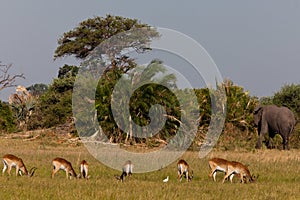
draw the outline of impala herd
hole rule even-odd
[[[220,158],[213,158],[208,161],[209,166],[211,170],[209,177],[212,177],[215,182],[217,172],[224,172],[225,174],[222,182],[223,184],[228,177],[232,184],[232,181],[235,174],[240,178],[240,183],[254,182],[254,177],[250,173],[248,167],[243,164],[239,162],[234,161],[230,161]],[[71,176],[76,178],[80,178],[89,179],[90,177],[88,174],[88,164],[84,159],[80,164],[80,174],[77,175],[70,162],[63,158],[57,157],[52,160],[53,169],[51,175],[52,179],[59,170],[65,171],[67,180]],[[16,176],[22,176],[23,174],[27,176],[32,177],[34,173],[37,168],[33,167],[28,171],[22,159],[14,155],[10,154],[3,155],[3,162],[4,166],[2,171],[2,175],[4,175],[5,171],[8,170],[8,174],[11,175],[11,169],[16,167]],[[191,170],[188,164],[185,160],[182,159],[177,162],[178,181],[182,181],[183,176],[185,177],[187,182],[191,181],[193,178],[193,170]],[[116,176],[116,179],[123,182],[126,176],[130,177],[133,172],[133,163],[129,160],[125,162],[122,168],[122,173],[120,176]]]

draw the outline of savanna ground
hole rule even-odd
[[[9,153],[14,154],[22,158],[25,164],[29,169],[34,166],[38,168],[33,177],[15,177],[13,169],[13,175],[9,177],[7,173],[0,177],[0,199],[144,199],[233,199],[300,199],[300,150],[281,151],[279,150],[262,150],[249,152],[231,151],[212,151],[204,159],[199,159],[198,152],[187,152],[181,157],[187,161],[194,172],[194,179],[190,182],[182,181],[181,183],[177,181],[176,161],[167,167],[155,172],[140,174],[133,174],[133,176],[125,179],[123,183],[116,180],[115,175],[120,175],[120,171],[113,170],[105,166],[91,156],[83,144],[77,143],[62,143],[56,138],[55,140],[44,137],[31,140],[26,140],[19,138],[5,138],[3,135],[0,139],[0,156]],[[233,185],[227,182],[221,184],[224,173],[219,173],[217,177],[217,182],[213,182],[208,176],[209,172],[208,159],[216,156],[231,160],[239,161],[247,165],[252,173],[259,177],[255,183],[241,184],[235,176]],[[51,180],[51,170],[52,172],[51,160],[57,156],[65,158],[71,162],[76,172],[79,173],[79,163],[82,159],[86,159],[90,165],[89,171],[91,176],[90,180],[76,179],[67,180],[64,172],[61,171]],[[168,176],[170,177],[169,183],[163,183],[162,180]]]

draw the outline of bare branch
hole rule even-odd
[[[11,87],[15,87],[16,85],[14,84],[17,78],[21,78],[25,79],[25,77],[23,73],[22,74],[18,74],[14,75],[9,74],[9,71],[12,66],[12,64],[1,64],[1,61],[0,64],[0,91],[6,88]]]

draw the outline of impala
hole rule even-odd
[[[211,169],[211,171],[209,175],[209,177],[213,177],[213,180],[216,181],[216,176],[217,172],[224,172],[226,176],[227,169],[230,162],[230,161],[220,158],[213,158],[208,161],[210,169]],[[229,176],[231,183],[234,175],[235,174],[231,174],[231,175]]]
[[[178,174],[178,181],[179,179],[181,183],[182,179],[182,176],[185,175],[187,181],[191,181],[193,177],[193,171],[191,171],[191,177],[190,175],[190,171],[189,166],[185,160],[181,159],[182,160],[179,160],[177,164]]]
[[[117,179],[122,181],[123,182],[125,177],[127,176],[131,176],[133,171],[132,172],[133,168],[133,165],[131,161],[129,160],[127,161],[126,161],[122,168],[122,172],[121,176],[116,176]]]
[[[247,182],[247,178],[249,181],[250,182],[254,182],[254,180],[247,166],[246,166],[239,162],[233,161],[231,161],[228,165],[227,169],[226,174],[224,177],[223,182],[224,184],[225,179],[234,174],[239,174],[240,176],[241,183]],[[232,180],[231,181],[232,183]]]
[[[8,174],[11,175],[11,170],[13,167],[16,168],[16,176],[18,176],[18,172],[21,177],[22,175],[22,173],[27,176],[32,177],[34,173],[37,168],[35,167],[31,168],[29,172],[29,174],[26,167],[22,159],[14,155],[10,154],[7,154],[3,156],[3,162],[4,166],[2,172],[2,174],[3,176],[7,168],[8,170]]]
[[[53,159],[52,164],[53,165],[52,178],[54,178],[54,176],[59,170],[63,170],[66,172],[66,176],[67,180],[69,178],[69,174],[74,177],[77,178],[76,172],[74,170],[70,162],[62,158],[56,157],[58,158]]]
[[[83,160],[80,165],[80,176],[81,178],[85,178],[88,179],[89,178],[88,173],[88,163],[84,160]]]

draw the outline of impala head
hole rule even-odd
[[[258,178],[259,177],[254,175],[253,173],[251,176],[249,171],[249,175],[245,175],[243,176],[244,180],[244,181],[246,184],[248,180],[251,184],[252,183],[255,182]]]
[[[2,173],[3,173],[3,175],[8,168],[8,172],[9,176],[11,174],[11,170],[12,168],[16,168],[16,177],[18,174],[22,176],[22,174],[26,175],[30,177],[32,177],[34,173],[37,168],[35,167],[31,168],[29,172],[29,174],[26,167],[22,159],[14,155],[10,154],[7,154],[3,156],[3,163],[4,165]]]

